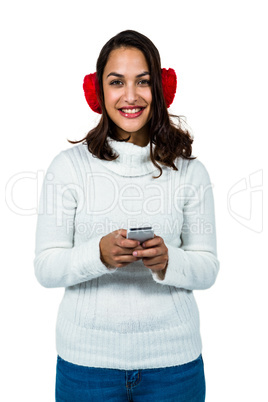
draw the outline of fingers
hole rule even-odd
[[[116,231],[115,238],[115,244],[120,247],[124,249],[132,249],[140,245],[140,242],[136,240],[128,239],[126,238],[127,232],[125,229],[118,229],[120,230]],[[131,252],[130,253],[131,255]]]
[[[143,257],[155,257],[162,254],[161,251],[160,247],[155,247],[153,248],[146,249],[140,250],[136,250],[132,252],[133,256],[145,258]]]
[[[110,238],[110,245],[108,241],[104,253],[105,259],[108,260],[111,265],[118,267],[123,267],[132,262],[142,259],[145,266],[159,270],[164,267],[168,258],[167,247],[166,247],[163,239],[159,236],[154,235],[154,238],[146,241],[141,245],[139,241],[126,238],[127,234],[127,229],[119,229],[106,236]]]
[[[163,270],[167,266],[168,260],[168,249],[165,244],[163,239],[159,236],[155,236],[154,238],[142,243],[143,250],[137,249],[133,250],[132,255],[142,259],[144,265],[152,270],[156,271]]]
[[[163,244],[163,239],[161,237],[154,235],[154,238],[146,241],[142,243],[142,247],[148,248],[153,247],[154,247],[161,244],[162,242]]]
[[[115,231],[115,237],[118,237],[122,236],[126,238],[127,234],[127,230],[125,229],[119,229]]]
[[[144,265],[146,267],[152,270],[157,271],[165,269],[167,267],[168,259],[168,254],[160,254],[162,255],[158,255],[155,257],[139,257],[141,258]]]
[[[134,262],[139,260],[139,258],[137,257],[135,257],[130,254],[131,255],[119,255],[115,257],[114,256],[114,261],[119,264]]]
[[[120,268],[125,266],[131,263],[135,262],[139,260],[139,258],[135,257],[130,254],[125,254],[123,255],[117,255],[113,257],[113,265],[116,267]]]
[[[123,239],[119,239],[117,243],[118,246],[123,248],[132,249],[139,246],[140,244],[140,242],[139,241],[130,239],[122,238]]]

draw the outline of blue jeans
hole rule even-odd
[[[66,361],[58,356],[57,360],[56,381],[56,402],[81,402],[88,401],[101,402],[105,401],[114,402],[205,402],[205,379],[203,361],[201,354],[197,359],[187,364],[163,368],[131,370],[125,370],[88,367],[76,365]]]

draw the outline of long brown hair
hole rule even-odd
[[[153,164],[160,170],[160,174],[156,178],[162,176],[162,169],[158,162],[175,170],[178,170],[173,161],[178,157],[182,157],[188,159],[193,159],[196,157],[191,157],[193,139],[187,129],[182,127],[180,116],[170,115],[167,109],[163,92],[161,73],[161,61],[159,53],[157,49],[150,39],[138,32],[131,30],[127,30],[118,34],[109,40],[103,47],[99,55],[96,66],[97,79],[99,85],[98,98],[102,111],[101,119],[96,127],[89,131],[87,135],[83,139],[76,141],[67,140],[72,144],[76,144],[83,141],[87,143],[88,149],[91,153],[100,159],[109,160],[114,160],[119,156],[114,154],[112,148],[108,145],[107,136],[117,140],[114,127],[114,124],[108,115],[104,105],[103,80],[103,72],[109,57],[111,51],[123,47],[133,47],[139,49],[145,56],[151,76],[152,106],[152,116],[148,124],[150,144],[150,157]],[[127,142],[130,139],[130,135],[127,139],[119,140]],[[177,124],[173,122],[172,118],[177,118]],[[155,144],[154,151],[152,145]]]

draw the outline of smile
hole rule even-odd
[[[128,118],[134,118],[140,116],[145,108],[141,107],[138,107],[134,108],[125,108],[119,109],[120,114],[125,117]]]

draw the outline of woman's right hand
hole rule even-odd
[[[126,239],[127,234],[127,230],[123,229],[119,229],[112,232],[101,238],[100,243],[99,242],[101,261],[108,267],[114,267],[119,268],[127,266],[129,263],[137,261],[142,258],[134,257],[132,254],[135,249],[137,250],[144,249],[137,240]]]

